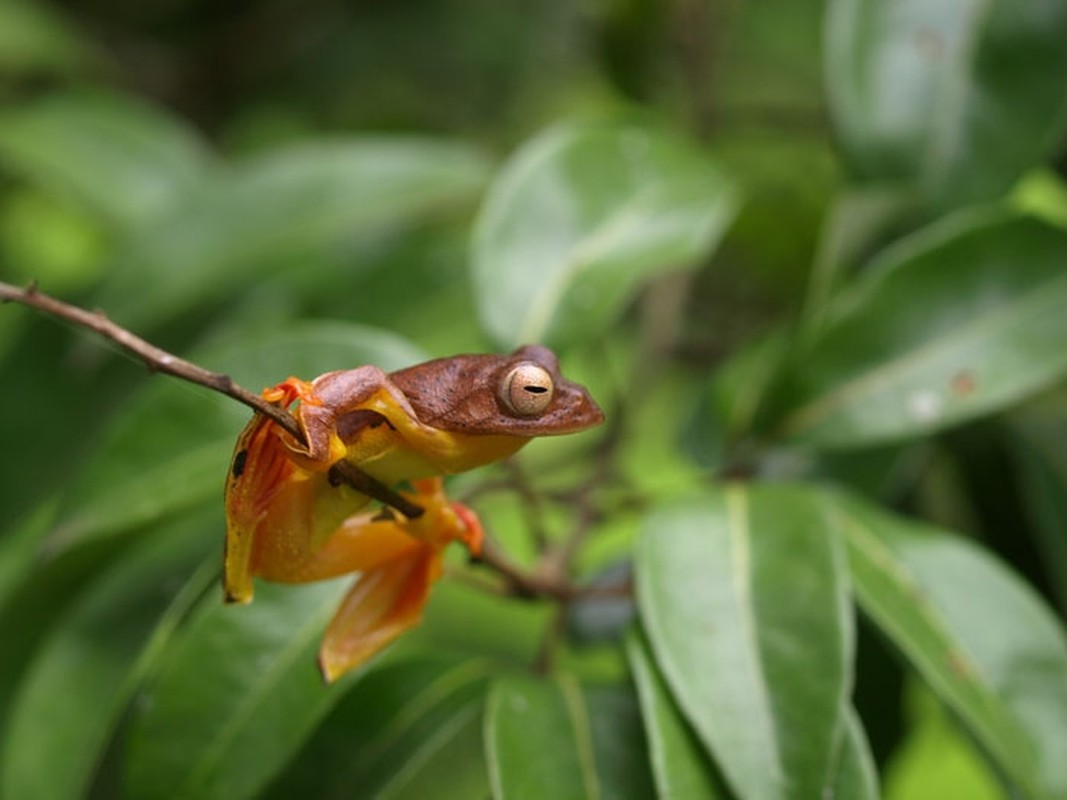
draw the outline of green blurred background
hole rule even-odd
[[[625,570],[648,508],[704,491],[723,476],[843,486],[882,506],[959,533],[1021,576],[1049,631],[1047,753],[1066,740],[1062,616],[1067,600],[1067,477],[1062,314],[1025,300],[1066,298],[1067,14],[1055,3],[823,0],[412,0],[408,2],[0,1],[0,277],[97,309],[161,346],[228,373],[251,388],[366,362],[389,369],[456,352],[508,349],[531,333],[559,350],[567,373],[589,384],[613,421],[612,480],[597,499],[607,509],[575,561],[576,577],[593,580]],[[9,305],[0,308],[4,464],[0,469],[0,794],[5,797],[289,796],[312,787],[323,796],[437,797],[449,769],[460,775],[447,797],[518,796],[487,780],[481,722],[488,682],[537,659],[542,638],[558,624],[549,605],[493,599],[459,584],[443,587],[411,647],[335,696],[324,693],[308,664],[338,587],[264,588],[242,618],[221,612],[214,582],[222,533],[220,486],[229,450],[247,412],[195,388],[150,375],[91,336]],[[854,699],[885,796],[896,798],[1064,797],[1064,785],[1017,786],[1027,758],[996,750],[1000,728],[981,727],[982,703],[946,693],[894,631],[909,624],[867,608],[858,625]],[[645,752],[615,609],[574,609],[559,661],[583,682],[586,702]],[[939,347],[977,316],[1012,313],[1004,338],[976,339],[981,382],[965,369],[952,372],[953,405],[942,420],[917,375],[848,404],[835,389],[932,341]],[[496,472],[457,479],[517,562],[534,562],[524,504],[485,487],[515,474]],[[557,496],[595,470],[596,435],[542,446],[521,463],[545,497]],[[637,231],[577,253],[574,241],[648,186],[651,200],[618,216]],[[603,797],[646,797],[654,779],[643,762],[633,773],[605,771]],[[630,752],[594,730],[598,763],[631,764]],[[545,514],[550,535],[566,530],[580,510],[563,502]],[[728,768],[727,783],[682,797],[753,796]],[[976,587],[949,574],[944,584],[966,600]],[[989,638],[1011,650],[1010,625],[994,626]],[[439,729],[457,734],[419,763]],[[404,687],[429,686],[413,710]],[[837,413],[810,423],[825,397]],[[263,670],[277,683],[247,686]]]

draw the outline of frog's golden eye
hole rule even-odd
[[[501,386],[501,398],[505,406],[518,417],[529,417],[539,415],[546,410],[552,400],[554,388],[551,374],[538,364],[528,362],[519,364],[506,375]]]

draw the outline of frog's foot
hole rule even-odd
[[[319,650],[319,667],[328,684],[364,663],[399,636],[419,623],[432,585],[441,573],[441,553],[430,545],[419,543],[408,556],[393,559],[362,575],[345,597],[328,628]]]
[[[451,507],[463,528],[458,532],[457,537],[468,549],[473,557],[480,557],[484,540],[484,530],[479,518],[475,512],[464,504],[457,502],[452,502]]]

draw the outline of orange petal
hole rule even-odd
[[[423,545],[403,557],[399,557],[363,574],[346,596],[327,630],[319,652],[319,665],[325,680],[331,682],[365,662],[400,635],[418,624],[432,584],[441,574],[440,554],[435,548]]]

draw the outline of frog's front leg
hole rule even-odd
[[[307,441],[306,448],[289,445],[306,468],[325,471],[343,457],[361,468],[375,460],[390,440],[400,439],[410,451],[429,454],[442,447],[443,432],[422,423],[405,395],[382,370],[371,365],[354,369],[327,373],[312,382],[309,397],[302,397],[297,414]],[[384,426],[396,436],[373,435],[374,430]]]

